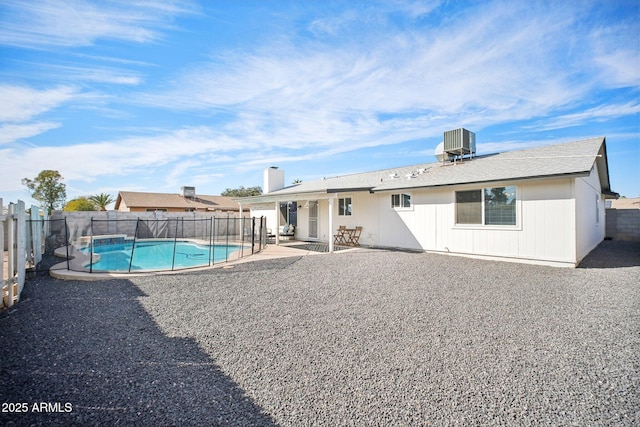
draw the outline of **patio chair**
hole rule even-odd
[[[334,243],[337,244],[346,244],[345,236],[346,226],[342,225],[340,225],[338,229],[337,234],[334,235]]]
[[[295,229],[296,227],[292,224],[287,224],[283,226],[280,226],[279,231],[279,236],[282,237],[287,237],[285,238],[290,239],[294,238],[295,234]]]
[[[359,239],[362,231],[362,227],[358,225],[355,229],[355,231],[351,234],[349,243],[353,245],[354,246],[359,246]]]

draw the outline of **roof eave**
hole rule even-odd
[[[356,187],[334,188],[330,188],[325,191],[328,193],[337,193],[358,192],[371,192],[374,187],[370,186],[365,186],[367,187]]]

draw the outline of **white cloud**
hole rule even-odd
[[[100,66],[96,65],[90,66],[52,65],[45,66],[47,76],[58,75],[62,78],[69,81],[81,81],[105,83],[125,85],[138,85],[143,81],[140,73],[119,68]]]
[[[296,22],[296,27],[233,51],[223,51],[225,43],[216,44],[215,56],[204,62],[187,62],[174,74],[154,81],[156,68],[144,75],[124,67],[152,66],[143,55],[140,62],[109,57],[113,51],[95,50],[88,63],[54,63],[41,74],[66,74],[77,86],[40,90],[24,87],[0,86],[0,98],[6,103],[0,111],[0,121],[5,121],[6,142],[35,135],[58,124],[48,122],[30,123],[35,117],[72,100],[94,97],[83,109],[96,108],[101,118],[117,116],[119,120],[103,120],[94,130],[108,132],[111,123],[121,124],[118,131],[145,136],[60,147],[11,147],[0,154],[0,183],[20,188],[18,179],[6,169],[24,164],[24,176],[33,176],[43,169],[58,168],[68,180],[89,182],[103,177],[142,176],[155,177],[154,172],[162,171],[152,184],[173,187],[211,182],[230,172],[254,170],[267,165],[344,158],[342,154],[359,149],[426,139],[440,141],[443,130],[464,126],[477,132],[487,127],[534,119],[531,142],[537,138],[534,132],[638,114],[638,104],[632,102],[594,107],[593,90],[637,84],[638,49],[616,41],[614,36],[585,23],[575,6],[502,2],[463,7],[450,3],[408,1],[384,2],[350,11],[349,4],[329,10]],[[47,2],[14,2],[5,16],[24,12],[22,28],[0,29],[0,43],[32,47],[87,45],[104,38],[138,42],[156,41],[174,15],[185,13],[182,3],[163,9],[164,2],[98,3],[71,1],[57,11]],[[85,81],[142,87],[145,93],[126,93],[121,86],[112,95],[99,98],[76,89]],[[522,147],[523,141],[495,143],[486,140],[478,146],[485,152]],[[138,102],[151,110],[128,109],[127,102]],[[157,114],[156,108],[180,112],[174,116]],[[69,32],[60,31],[57,22],[73,27]],[[130,126],[139,118],[146,131]],[[102,67],[97,61],[110,61],[113,67]],[[142,190],[137,181],[126,184]],[[201,127],[181,125],[207,122]],[[516,132],[527,129],[519,123]]]
[[[27,121],[40,114],[55,108],[71,99],[77,94],[73,88],[66,86],[61,86],[53,89],[43,90],[38,90],[23,86],[0,85],[0,99],[2,99],[3,106],[0,110],[0,121],[9,122],[18,122]]]
[[[0,144],[5,144],[35,136],[52,129],[58,128],[61,124],[50,122],[35,122],[37,123],[23,124],[6,124],[0,125]]]
[[[277,42],[256,48],[253,52],[242,51],[219,56],[210,62],[195,64],[177,76],[173,87],[165,91],[135,96],[147,105],[182,110],[233,112],[233,117],[225,129],[237,137],[290,148],[317,147],[343,149],[347,146],[373,145],[401,139],[411,121],[421,127],[423,134],[435,127],[441,132],[443,124],[478,124],[482,126],[546,115],[581,98],[596,81],[581,81],[582,70],[566,61],[556,61],[558,52],[565,49],[565,35],[571,32],[572,18],[570,11],[530,11],[527,5],[505,7],[501,4],[469,11],[436,27],[417,27],[415,31],[395,31],[385,28],[385,38],[376,37],[374,28],[357,41],[346,40],[338,44],[307,43],[292,36],[288,43]],[[334,22],[327,20],[312,22],[315,29],[338,34],[349,14],[345,12]],[[396,131],[399,138],[385,136]]]
[[[60,146],[14,146],[0,151],[0,180],[8,191],[21,188],[20,179],[24,176],[16,176],[16,170],[20,164],[20,175],[34,176],[44,169],[58,169],[66,179],[87,182],[102,176],[117,176],[135,173],[151,172],[166,165],[174,165],[173,177],[177,180],[182,173],[180,163],[190,166],[198,164],[201,158],[206,159],[209,167],[230,160],[229,153],[247,149],[257,151],[261,148],[259,144],[240,141],[229,138],[214,129],[205,127],[195,127],[176,130],[168,133],[142,137],[134,137],[116,141]]]
[[[640,87],[640,52],[629,50],[616,50],[618,51],[609,52],[596,57],[594,60],[603,69],[603,73],[606,77],[608,82],[608,86],[613,87]]]
[[[637,39],[639,34],[637,21],[637,17],[631,17],[632,23],[622,22],[611,27],[598,29],[591,34],[593,49],[593,61],[600,70],[602,83],[607,87],[634,87],[640,90],[640,46]]]
[[[569,127],[582,125],[586,123],[599,122],[610,120],[609,119],[640,114],[640,105],[636,101],[623,104],[607,104],[584,110],[578,113],[565,114],[556,116],[538,123],[530,127],[539,131],[565,128]]]
[[[93,44],[95,39],[102,38],[140,42],[148,42],[156,40],[161,36],[159,30],[171,26],[170,18],[175,15],[195,12],[195,8],[190,1],[155,1],[151,0],[142,2],[93,2],[82,0],[69,0],[61,2],[56,0],[40,0],[38,1],[16,1],[1,5],[3,18],[0,27],[0,44],[31,48],[40,48],[46,46],[85,46]]]

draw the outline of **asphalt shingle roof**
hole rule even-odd
[[[305,182],[271,192],[267,196],[321,192],[341,192],[363,190],[378,191],[432,187],[463,184],[539,178],[545,177],[589,174],[595,162],[598,161],[601,168],[601,183],[604,191],[610,191],[604,137],[596,137],[572,142],[479,156],[454,163],[433,162],[369,172],[327,178],[320,180]]]
[[[118,206],[122,199],[128,208],[173,208],[184,209],[191,208],[201,210],[207,209],[210,210],[239,210],[238,203],[230,197],[199,195],[194,199],[186,198],[178,194],[141,192],[119,191]]]

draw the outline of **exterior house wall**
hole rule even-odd
[[[576,217],[576,260],[578,261],[582,259],[604,239],[606,228],[605,208],[603,196],[600,189],[600,182],[597,168],[595,166],[588,177],[575,179]]]
[[[480,185],[461,186],[417,193],[412,197],[415,201],[415,216],[418,221],[414,227],[422,233],[417,238],[423,250],[515,258],[534,259],[545,261],[574,262],[573,243],[576,237],[573,232],[574,210],[570,179],[534,182],[500,183],[491,184],[492,188],[516,184],[517,198],[516,202],[517,222],[516,226],[477,226],[455,225],[455,191],[477,189],[484,187]],[[425,228],[425,224],[436,224]]]
[[[598,171],[595,167],[588,177],[499,182],[488,185],[474,184],[435,188],[371,193],[367,192],[338,193],[333,202],[333,230],[329,226],[329,199],[318,199],[318,240],[328,242],[341,224],[351,228],[363,226],[360,243],[367,246],[411,249],[550,262],[575,265],[604,239],[606,222],[603,196],[600,191]],[[455,191],[459,191],[516,185],[516,199],[517,225],[511,226],[456,225]],[[309,240],[309,217],[308,200],[296,200],[299,206],[296,239]],[[266,216],[269,224],[275,224],[275,206],[271,204],[252,206],[252,216]],[[411,195],[411,208],[392,208],[391,195],[405,192]],[[352,198],[352,216],[338,216],[339,198]]]
[[[464,226],[455,224],[455,191],[479,189],[482,185],[471,185],[411,191],[412,208],[408,209],[392,209],[391,204],[391,192],[375,194],[380,220],[374,226],[378,239],[372,239],[374,245],[443,252],[541,260],[571,263],[576,261],[574,248],[575,236],[575,212],[571,178],[536,182],[523,182],[515,183],[517,190],[517,226]],[[513,185],[514,182],[490,184],[495,187]],[[366,228],[362,235],[368,235]]]
[[[270,204],[266,204],[251,206],[250,212],[250,216],[258,218],[264,216],[266,219],[266,227],[272,230],[275,234],[276,230],[276,215],[277,211],[273,203],[268,203]]]
[[[297,224],[295,234],[296,238],[301,238],[298,236],[305,236],[306,239],[308,239],[309,233],[309,211],[307,203],[307,200],[297,200],[298,205],[300,206],[297,211]]]
[[[575,208],[573,179],[568,178],[523,184],[519,186],[522,212],[522,232],[518,237],[518,247],[517,256],[523,258],[571,263],[575,263],[575,243],[576,239],[575,224]]]
[[[350,228],[362,225],[363,231],[360,240],[362,245],[503,257],[540,260],[574,264],[577,260],[575,246],[576,238],[576,211],[573,178],[517,182],[517,226],[460,226],[455,224],[455,191],[484,188],[481,184],[405,191],[411,195],[412,206],[408,208],[391,208],[391,195],[400,192],[382,192],[373,194],[362,192],[338,194],[334,202],[334,229],[343,224]],[[329,241],[336,230],[329,230],[328,217],[329,200],[321,199],[319,205],[318,241]],[[304,208],[307,201],[299,201],[303,208],[298,210],[298,225],[296,237],[300,239],[308,239],[308,209]],[[338,216],[338,198],[351,197],[353,206],[352,216]],[[586,240],[589,245],[596,245],[602,240],[597,233]],[[513,185],[514,182],[492,183],[491,187]],[[259,216],[263,213],[253,208],[252,215]],[[597,174],[589,178],[589,182],[597,178]],[[604,234],[604,215],[601,222]],[[592,202],[590,213],[594,211]]]

